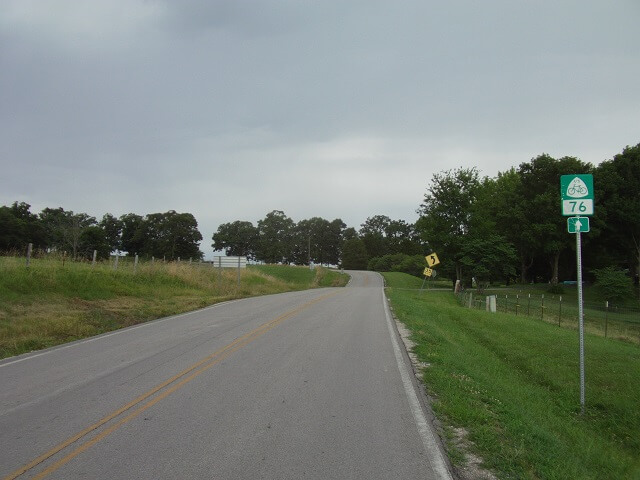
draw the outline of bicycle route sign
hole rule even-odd
[[[578,216],[593,215],[594,211],[593,175],[589,174],[571,174],[571,175],[561,175],[561,204],[563,216]]]

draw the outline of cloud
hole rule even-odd
[[[490,177],[546,151],[555,156],[572,155],[596,163],[639,141],[636,125],[640,124],[640,62],[637,2],[619,2],[614,5],[572,1],[527,3],[498,0],[476,2],[267,0],[258,2],[215,1],[15,1],[0,4],[0,168],[0,204],[26,200],[38,209],[59,206],[96,215],[174,210],[194,212],[207,239],[221,222],[238,219],[257,220],[277,208],[298,220],[313,216],[340,217],[354,227],[375,213],[412,220],[433,173],[449,168],[475,166]]]

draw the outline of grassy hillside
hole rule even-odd
[[[385,275],[389,286],[388,293],[395,313],[411,330],[418,359],[425,364],[422,374],[428,391],[434,399],[434,410],[446,427],[450,452],[455,461],[461,462],[465,448],[480,455],[488,466],[502,478],[532,478],[629,479],[640,478],[640,360],[639,346],[586,334],[586,415],[580,416],[579,393],[578,341],[576,332],[528,317],[499,313],[493,314],[461,307],[450,292],[419,292],[404,290],[404,280]]]
[[[148,263],[139,265],[135,273],[131,263],[121,261],[117,271],[107,264],[99,264],[92,268],[90,264],[68,262],[64,264],[58,260],[32,260],[30,268],[26,268],[23,259],[0,257],[0,358],[39,349],[121,328],[164,316],[185,312],[230,299],[325,286],[345,285],[349,277],[320,267],[312,271],[307,268],[280,266],[253,266],[241,271],[240,287],[237,283],[237,269],[224,269],[221,276],[218,270],[208,265],[181,263]]]

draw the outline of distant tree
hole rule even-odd
[[[359,238],[358,233],[353,227],[347,227],[343,232],[343,239],[344,241],[353,239],[358,238]]]
[[[363,241],[369,258],[379,257],[389,253],[385,238],[385,233],[391,221],[390,217],[383,215],[374,215],[374,216],[367,218],[365,222],[362,224],[359,232],[359,236]]]
[[[103,230],[105,239],[110,252],[117,250],[121,248],[121,238],[123,227],[123,222],[108,212],[102,218],[98,225]]]
[[[570,249],[573,243],[573,237],[566,233],[566,221],[560,210],[561,201],[559,185],[561,174],[572,174],[591,173],[593,167],[573,157],[564,157],[557,160],[546,154],[542,154],[529,162],[521,164],[518,170],[521,180],[522,205],[526,212],[526,231],[529,238],[529,245],[537,247],[537,253],[546,258],[551,270],[550,283],[557,286],[559,279],[559,261],[562,253]]]
[[[147,243],[143,245],[141,254],[147,257],[165,257],[172,260],[179,258],[184,259],[201,259],[203,255],[199,248],[199,243],[202,239],[195,217],[190,213],[178,213],[173,210],[163,213],[148,214],[143,221],[143,228],[139,230],[145,232]]]
[[[516,275],[515,265],[517,262],[517,255],[515,249],[509,242],[499,235],[491,234],[481,237],[470,235],[463,246],[462,255],[460,262],[468,273],[475,279],[479,290],[484,290],[492,282],[500,279],[504,279],[508,280]]]
[[[622,270],[611,267],[606,267],[606,268],[594,270],[593,273],[596,278],[595,287],[601,291],[605,298],[610,301],[622,300],[633,295],[633,284],[631,279]]]
[[[93,225],[85,228],[81,232],[78,244],[77,253],[79,258],[92,259],[94,249],[97,253],[97,259],[108,259],[112,250],[103,228],[99,226]]]
[[[4,251],[21,250],[25,247],[25,226],[24,222],[15,216],[9,207],[3,206],[0,209],[0,250]]]
[[[255,258],[257,246],[258,234],[257,228],[250,221],[233,221],[235,222],[221,224],[212,238],[213,242],[212,246],[214,250],[220,251],[224,250],[226,255],[237,256],[246,256],[249,258]]]
[[[342,268],[349,270],[367,270],[367,252],[363,240],[355,237],[344,242],[342,250]]]
[[[126,252],[131,256],[137,253],[142,253],[149,241],[149,237],[144,219],[142,216],[131,213],[120,216],[119,220],[122,226],[121,234],[120,247],[121,250]]]
[[[423,203],[418,211],[421,215],[416,224],[416,228],[420,233],[422,240],[437,252],[442,263],[440,268],[446,275],[456,279],[463,280],[463,264],[461,260],[464,254],[464,246],[470,230],[474,203],[477,197],[480,186],[479,174],[475,168],[467,169],[459,169],[435,174],[425,195]]]
[[[613,159],[601,163],[594,171],[594,182],[596,206],[602,207],[602,236],[598,239],[599,256],[608,258],[610,262],[629,268],[637,280],[640,272],[640,144],[632,147],[626,147],[622,153],[615,155]]]
[[[66,211],[61,207],[55,209],[45,208],[40,215],[40,219],[45,229],[47,237],[47,244],[49,248],[65,251],[69,251],[74,260],[78,258],[80,239],[84,229],[97,225],[96,219],[85,213],[78,213],[76,214],[72,211]]]
[[[258,242],[256,254],[257,259],[269,263],[288,263],[292,257],[292,239],[294,222],[281,211],[275,210],[266,215],[264,219],[258,221],[257,225],[258,233]]]

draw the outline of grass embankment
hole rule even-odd
[[[340,286],[346,284],[348,277],[321,267],[312,271],[307,268],[282,266],[253,266],[241,271],[240,287],[237,283],[237,269],[223,269],[222,273],[208,265],[181,263],[164,264],[160,262],[140,264],[135,272],[131,263],[121,261],[117,271],[107,264],[99,264],[92,268],[90,264],[67,262],[63,265],[59,260],[32,260],[30,268],[25,267],[24,259],[1,257],[0,262],[0,358],[6,357],[79,339],[165,316],[181,313],[231,299],[325,286]]]
[[[445,426],[449,450],[454,463],[461,463],[460,431],[472,443],[469,448],[484,459],[485,465],[502,478],[550,478],[611,479],[640,478],[640,347],[588,334],[585,339],[586,363],[586,414],[580,415],[579,392],[578,337],[575,331],[560,328],[533,318],[500,313],[492,314],[459,306],[451,292],[420,292],[403,290],[411,280],[401,280],[385,274],[389,287],[388,291],[395,314],[411,330],[418,358],[430,366],[423,368],[423,378],[429,392],[434,397],[433,408]]]

